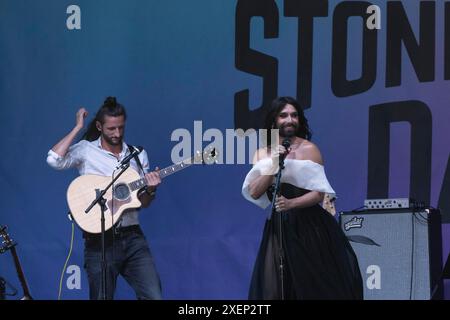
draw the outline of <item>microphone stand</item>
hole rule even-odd
[[[276,180],[272,198],[272,203],[271,205],[272,209],[272,213],[278,213],[278,231],[279,253],[279,271],[281,291],[281,300],[285,300],[284,293],[284,256],[283,241],[282,212],[277,212],[275,206],[275,200],[276,196],[280,194],[280,184],[282,171],[284,168],[284,160],[285,156],[280,155],[279,160],[279,168],[278,172],[276,176]]]
[[[105,189],[101,190],[98,194],[97,197],[89,206],[85,211],[86,215],[96,204],[99,204],[101,208],[101,256],[102,286],[101,285],[102,290],[101,297],[102,295],[102,300],[106,300],[106,291],[107,293],[106,286],[107,282],[106,275],[106,266],[107,268],[105,249],[105,218],[104,214],[107,208],[106,205],[106,200],[104,197],[107,191],[122,174],[127,170],[130,165],[129,160],[125,163],[120,166],[121,170],[117,176],[107,185]],[[112,190],[112,201],[114,201],[114,190]],[[111,214],[115,214],[112,211]]]

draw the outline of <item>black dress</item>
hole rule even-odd
[[[363,299],[363,289],[362,280],[356,256],[350,244],[333,216],[317,204],[308,208],[288,210],[282,213],[284,265],[284,299]],[[266,221],[262,238],[252,277],[249,293],[249,299],[281,299],[278,239],[279,220],[278,213],[272,213],[271,219]],[[294,198],[310,192],[284,182],[281,186],[281,194],[287,198]]]

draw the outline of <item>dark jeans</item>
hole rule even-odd
[[[151,253],[144,235],[138,226],[122,228],[122,231],[116,231],[113,238],[113,231],[109,229],[105,236],[106,276],[107,281],[106,288],[107,299],[113,299],[118,275],[122,275],[127,282],[135,291],[137,299],[152,299],[157,300],[162,299],[160,279],[155,267]],[[102,298],[101,240],[100,235],[85,234],[85,247],[84,252],[85,268],[87,272],[90,290],[90,300],[96,300]]]

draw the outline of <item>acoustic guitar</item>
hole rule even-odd
[[[101,233],[101,207],[97,204],[86,213],[86,210],[111,181],[111,177],[96,175],[82,175],[73,180],[67,191],[67,201],[73,218],[80,228],[89,233]],[[139,191],[148,185],[146,179],[141,177],[137,172],[129,166],[125,171],[117,180],[113,186],[113,188],[109,188],[104,197],[106,201],[106,209],[104,213],[105,219],[105,231],[109,229],[118,221],[125,210],[133,208],[139,208],[141,205],[138,195]],[[209,148],[203,152],[197,151],[194,156],[160,170],[159,173],[160,177],[164,178],[174,173],[184,169],[194,164],[213,164],[219,155],[215,148]]]

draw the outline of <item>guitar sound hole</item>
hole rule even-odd
[[[119,184],[114,187],[114,198],[120,201],[124,201],[125,200],[129,197],[130,193],[130,191],[127,185],[125,184]]]

